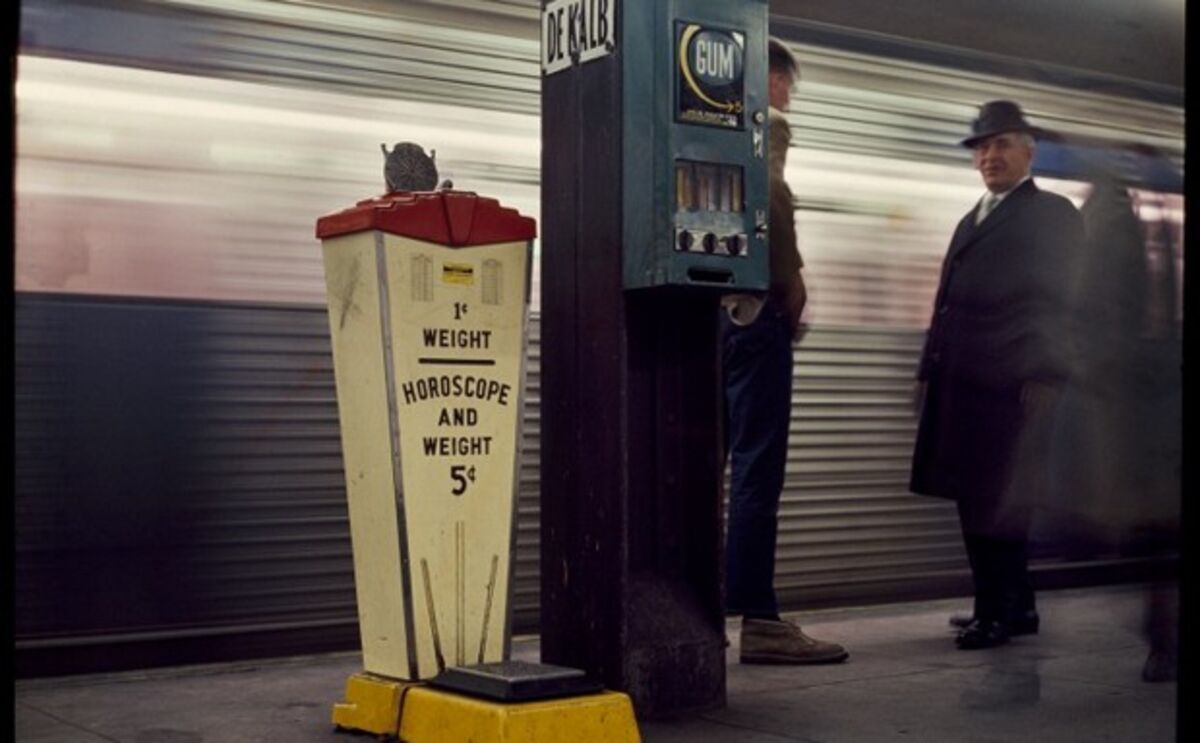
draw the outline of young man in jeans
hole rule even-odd
[[[800,270],[803,264],[798,253],[791,192],[782,175],[792,134],[785,113],[799,72],[796,60],[784,44],[773,37],[769,43],[769,132],[770,212],[769,221],[770,287],[766,298],[736,294],[725,299],[726,314],[722,314],[722,365],[727,418],[727,442],[732,471],[727,542],[727,605],[730,613],[743,615],[740,662],[797,664],[841,662],[849,656],[842,646],[809,638],[797,625],[780,619],[773,585],[778,514],[787,454],[792,382],[792,344],[798,333],[806,292]]]

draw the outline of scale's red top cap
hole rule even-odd
[[[353,207],[319,218],[316,225],[316,236],[322,239],[371,230],[377,230],[438,244],[457,247],[529,240],[536,236],[536,223],[532,218],[523,216],[513,209],[502,207],[497,200],[479,196],[473,192],[445,191],[431,192],[396,192],[359,202]]]

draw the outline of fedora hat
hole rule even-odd
[[[970,148],[978,141],[996,134],[1013,131],[1027,132],[1038,138],[1042,130],[1029,124],[1025,119],[1019,106],[1015,102],[1004,100],[986,102],[980,107],[978,115],[971,123],[971,135],[960,142],[962,146]]]

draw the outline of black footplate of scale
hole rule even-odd
[[[559,666],[519,661],[504,661],[445,669],[429,682],[431,686],[476,697],[505,702],[519,702],[596,693],[604,690],[600,683],[589,678],[581,670]]]

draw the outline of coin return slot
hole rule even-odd
[[[734,276],[732,271],[717,269],[710,269],[693,267],[688,269],[687,276],[689,281],[696,284],[721,285],[727,285],[734,283]]]

